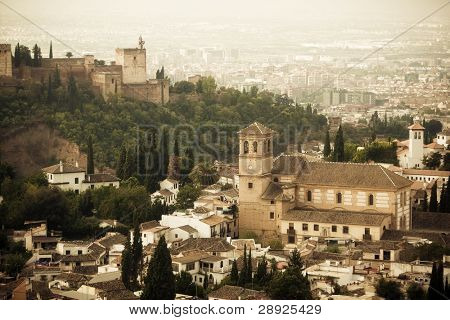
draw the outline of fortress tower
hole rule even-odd
[[[0,76],[7,76],[12,77],[12,63],[11,48],[11,44],[0,44]]]
[[[122,84],[140,84],[145,83],[147,79],[146,60],[146,50],[144,47],[144,42],[140,36],[139,43],[139,48],[133,49],[116,49],[116,64],[122,66]]]

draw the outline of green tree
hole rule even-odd
[[[257,269],[255,276],[255,282],[260,285],[263,286],[265,285],[268,279],[267,268],[267,261],[265,256],[263,256],[263,257],[259,263]]]
[[[300,270],[304,269],[303,268],[303,263],[299,252],[296,247],[291,253],[288,264],[290,268],[296,268]]]
[[[199,186],[207,186],[216,183],[219,177],[217,172],[213,165],[210,163],[204,163],[204,162],[196,165],[193,169],[189,175],[190,178],[193,183]]]
[[[77,84],[75,78],[72,73],[71,73],[68,80],[67,90],[68,96],[68,105],[70,109],[72,113],[79,104],[79,94]]]
[[[248,266],[247,261],[246,244],[244,244],[243,263],[242,269],[241,270],[239,274],[238,285],[244,288],[247,280],[248,272],[247,270]]]
[[[125,244],[125,247],[122,253],[121,268],[121,277],[122,281],[127,289],[131,290],[135,290],[133,283],[132,284],[133,262],[132,251],[129,238],[127,238],[127,240]]]
[[[195,186],[191,184],[188,184],[181,187],[177,195],[177,207],[180,209],[184,209],[191,208],[193,207],[193,203],[197,200],[201,193],[201,188]]]
[[[51,75],[49,73],[47,88],[47,102],[49,103],[53,102],[54,98],[54,94],[53,90],[52,79]]]
[[[181,82],[176,82],[174,85],[173,91],[176,93],[188,93],[186,94],[192,93],[194,92],[196,88],[195,84],[192,83],[188,81],[179,81]]]
[[[122,144],[120,152],[118,162],[117,160],[116,173],[117,177],[122,180],[125,180],[129,177],[126,177],[126,170],[127,150],[126,146],[123,144]]]
[[[293,268],[289,267],[283,272],[276,272],[272,278],[269,284],[268,288],[268,292],[271,298],[275,300],[308,300],[312,299],[309,281],[307,277],[302,275],[301,271],[297,268]]]
[[[61,85],[61,79],[60,72],[58,66],[56,66],[54,74],[54,88],[59,88]]]
[[[330,156],[331,152],[330,139],[329,130],[327,130],[326,133],[324,145],[324,151],[323,149],[324,158],[328,158]]]
[[[252,259],[252,252],[250,247],[249,249],[249,254],[247,260],[247,272],[246,281],[247,283],[251,283],[253,278],[253,274]]]
[[[176,275],[175,276],[175,289],[176,293],[182,294],[191,295],[193,290],[195,293],[195,285],[192,281],[192,277],[191,274],[183,270]]]
[[[427,298],[430,300],[445,300],[446,298],[445,294],[443,270],[443,265],[441,261],[437,262],[434,262],[433,264],[431,277],[429,286],[427,294]]]
[[[203,288],[206,292],[207,291],[209,284],[209,280],[207,271],[205,271],[204,275]]]
[[[66,56],[69,60],[72,56],[73,58],[73,56],[72,52],[67,52],[66,55]]]
[[[35,67],[39,67],[41,66],[42,58],[41,49],[37,46],[39,45],[35,44],[32,51],[33,53],[33,66]]]
[[[440,196],[439,207],[439,212],[445,213],[448,209],[447,208],[447,203],[446,198],[447,194],[447,190],[449,183],[445,184],[446,183],[443,183]]]
[[[334,146],[333,155],[333,160],[336,162],[343,162],[345,158],[344,140],[343,131],[341,126],[339,126],[339,128],[336,134]]]
[[[426,298],[426,293],[422,286],[415,282],[408,287],[407,292],[407,299],[410,300],[425,300]]]
[[[239,280],[239,271],[238,273],[237,263],[235,259],[232,264],[232,267],[230,275],[230,280],[233,285],[237,285]]]
[[[423,212],[427,212],[428,210],[428,195],[426,191],[426,189],[424,193],[424,198],[422,204],[422,210]]]
[[[424,156],[422,162],[425,167],[429,169],[436,169],[440,167],[441,166],[441,162],[442,156],[439,152],[435,152],[428,156]]]
[[[437,212],[438,210],[437,192],[437,184],[435,181],[431,189],[431,193],[429,207],[429,211],[432,212]]]
[[[86,169],[87,174],[94,174],[95,169],[94,164],[94,153],[93,148],[92,137],[90,134],[88,138],[87,149],[87,171]]]
[[[378,282],[376,286],[376,291],[377,295],[386,299],[387,300],[402,300],[403,298],[403,294],[400,288],[400,284],[398,282],[381,278]]]
[[[176,297],[175,288],[175,279],[173,274],[171,257],[164,236],[162,236],[159,241],[154,253],[150,261],[145,282],[145,286],[140,299],[147,300],[172,300]]]
[[[79,208],[81,213],[85,216],[91,216],[94,208],[94,205],[92,197],[92,193],[90,189],[87,189],[80,197],[80,203]]]
[[[136,220],[133,235],[133,241],[131,250],[132,254],[132,276],[131,281],[134,288],[139,288],[139,283],[138,279],[141,274],[142,268],[143,252],[142,241],[139,223],[138,224]]]

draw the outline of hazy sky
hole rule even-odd
[[[125,16],[130,16],[142,19],[186,19],[194,21],[194,19],[215,19],[219,18],[228,20],[243,19],[270,19],[307,20],[312,18],[337,19],[379,18],[418,19],[446,1],[442,0],[223,0],[219,1],[213,0],[128,0],[124,1],[114,0],[1,0],[22,12],[34,16],[44,16],[57,14],[63,16],[71,17],[82,14],[96,16],[104,16],[121,14]],[[450,6],[439,13],[437,17],[450,19]]]

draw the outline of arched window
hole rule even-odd
[[[243,149],[244,153],[245,154],[249,152],[249,145],[248,141],[244,141],[244,147],[243,145],[244,151]]]
[[[336,199],[337,203],[340,203],[338,204],[342,203],[342,192],[341,194],[340,192],[336,194]]]
[[[373,194],[370,194],[368,198],[368,202],[369,206],[373,206],[374,204],[374,198]]]
[[[309,189],[307,192],[307,201],[310,201],[308,202],[312,201],[312,193]]]
[[[270,152],[271,144],[270,138],[267,142],[267,152]]]
[[[258,144],[255,140],[253,143],[253,152],[255,152],[256,153],[258,148]]]

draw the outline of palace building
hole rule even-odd
[[[239,131],[239,217],[241,234],[253,232],[261,236],[266,241],[280,238],[283,244],[294,244],[310,237],[316,237],[361,240],[380,240],[385,229],[395,229],[408,230],[411,225],[411,209],[410,198],[412,182],[379,165],[348,163],[334,163],[308,160],[299,153],[283,153],[273,158],[273,138],[276,132],[256,122]]]

